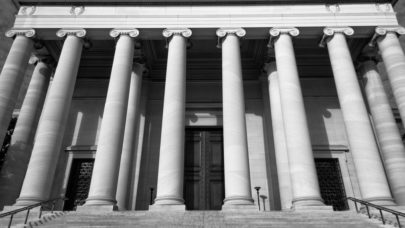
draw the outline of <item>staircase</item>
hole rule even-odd
[[[81,212],[66,212],[63,216],[47,221],[32,223],[27,227],[73,227],[77,228],[82,227],[178,227],[241,227],[298,228],[364,228],[384,227],[377,221],[369,220],[366,216],[357,214],[353,211],[337,212],[321,212],[317,213],[303,212],[233,212],[207,211],[166,212],[134,211],[127,211],[125,212],[115,212],[99,214],[89,214]]]

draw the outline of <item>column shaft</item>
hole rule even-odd
[[[137,138],[136,140],[139,119],[140,109],[140,100],[142,80],[143,66],[140,64],[135,64],[132,71],[131,76],[130,88],[126,118],[125,125],[125,131],[124,135],[122,152],[120,164],[116,198],[117,198],[117,204],[119,210],[127,210],[129,205],[128,198],[129,196],[132,172],[136,170],[132,168],[134,164],[134,157],[138,152],[136,147],[137,145]]]
[[[344,120],[350,148],[355,165],[361,192],[363,199],[373,203],[384,204],[388,204],[392,203],[392,199],[381,161],[379,153],[371,126],[369,118],[357,79],[357,76],[352,63],[351,56],[346,41],[345,34],[336,32],[327,42],[327,45],[335,81],[340,104]]]
[[[280,95],[278,78],[278,74],[275,66],[271,66],[267,71],[268,77],[268,85],[270,101],[270,105],[273,131],[275,154],[276,159],[278,180],[280,196],[281,203],[282,209],[287,209],[291,208],[292,204],[291,181],[289,167],[288,157],[288,153],[285,136],[282,108],[280,99]]]
[[[374,122],[378,140],[381,147],[381,152],[389,182],[391,187],[391,191],[394,197],[395,201],[398,205],[405,205],[405,183],[404,179],[405,175],[405,150],[398,127],[397,127],[388,98],[385,92],[381,79],[374,62],[372,61],[367,61],[362,64],[362,70],[361,68],[365,88],[365,92],[370,108]]]
[[[29,38],[23,35],[17,35],[12,45],[0,75],[0,141],[2,145],[8,127],[11,119],[14,108],[23,80],[33,46],[33,41]]]
[[[115,207],[116,201],[115,199],[117,187],[119,167],[124,135],[126,114],[127,112],[128,100],[131,78],[131,74],[134,51],[134,39],[127,35],[121,35],[117,41],[115,53],[107,95],[103,115],[95,161],[91,183],[88,197],[85,206],[97,205],[101,206],[103,205]]]
[[[239,39],[236,34],[229,33],[223,38],[222,47],[222,82],[223,104],[223,121],[224,143],[224,166],[225,188],[225,197],[224,204],[252,204],[252,200],[250,176],[246,126],[243,82],[241,62]]]
[[[68,35],[64,43],[52,84],[49,90],[37,129],[35,142],[19,198],[15,205],[23,206],[30,205],[48,199],[60,152],[63,137],[69,112],[71,100],[72,97],[78,69],[80,61],[83,43],[82,39],[74,35]]]
[[[39,61],[36,66],[33,73],[25,98],[21,108],[11,141],[9,150],[5,162],[1,171],[0,182],[0,201],[2,205],[10,205],[15,202],[20,192],[30,157],[34,141],[35,134],[47,91],[52,70],[50,68],[46,63]]]
[[[394,96],[402,121],[403,126],[405,127],[405,76],[405,56],[397,36],[395,32],[388,32],[385,36],[377,39],[378,46],[381,52],[382,57],[386,68],[389,80]]]
[[[155,204],[174,205],[184,204],[183,195],[184,162],[185,112],[186,71],[186,38],[179,34],[174,34],[169,42],[168,52],[166,78],[163,111],[160,150],[157,192]]]
[[[310,138],[306,115],[304,105],[295,58],[291,36],[285,33],[281,33],[274,44],[275,50],[280,92],[280,98],[283,116],[285,132],[285,137],[287,145],[291,182],[293,194],[293,202],[294,206],[305,205],[323,205],[323,201],[321,198]]]

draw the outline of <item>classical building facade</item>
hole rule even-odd
[[[246,209],[277,210],[300,209],[309,206],[348,210],[353,207],[345,197],[353,197],[388,206],[405,205],[405,149],[401,136],[405,115],[405,57],[398,39],[405,31],[398,23],[393,7],[396,1],[300,1],[237,1],[227,0],[211,2],[207,0],[189,1],[107,1],[21,0],[18,15],[6,35],[14,40],[0,76],[0,139],[5,136],[28,63],[35,64],[28,90],[21,108],[0,177],[0,206],[25,206],[52,198],[67,197],[67,201],[58,206],[67,210],[211,210]],[[388,95],[392,93],[399,112],[393,113]],[[382,75],[387,75],[388,86],[384,85]]]

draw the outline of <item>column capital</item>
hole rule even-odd
[[[42,62],[48,65],[53,67],[55,63],[54,59],[49,55],[38,54],[34,54],[33,56],[32,54],[29,60],[29,64],[31,64],[35,65],[40,62]]]
[[[139,30],[137,29],[132,28],[130,29],[112,29],[109,33],[110,36],[114,38],[116,38],[122,35],[127,35],[133,38],[137,37],[139,34]]]
[[[282,34],[287,34],[291,36],[298,36],[300,32],[298,31],[300,30],[294,27],[275,27],[269,30],[270,38],[269,42],[267,46],[270,48],[273,48],[273,44],[276,38],[280,36]]]
[[[222,38],[229,34],[234,34],[239,37],[242,37],[246,35],[246,30],[242,28],[220,28],[216,30],[216,35],[220,38]]]
[[[80,38],[84,38],[86,35],[86,30],[84,29],[59,29],[56,34],[57,36],[62,38],[69,35],[73,35]]]
[[[166,28],[168,29],[164,29],[162,33],[165,38],[169,38],[173,36],[174,35],[180,35],[186,38],[189,38],[192,34],[192,33],[191,29],[185,28]]]
[[[405,33],[405,28],[401,26],[380,26],[375,28],[375,32],[373,36],[368,44],[370,47],[374,47],[378,38],[381,37],[385,36],[388,33],[394,33],[398,35],[404,35]]]
[[[347,36],[350,36],[354,34],[354,32],[353,28],[349,27],[325,27],[323,30],[323,35],[321,40],[319,44],[320,47],[324,47],[326,46],[325,43],[326,43],[328,38],[331,37],[333,37],[335,33],[339,33],[343,34]]]
[[[26,29],[12,28],[5,32],[6,37],[13,38],[20,35],[29,38],[34,38],[36,34],[35,30],[33,29]]]

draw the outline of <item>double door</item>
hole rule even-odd
[[[222,129],[199,129],[190,128],[186,129],[185,158],[184,183],[184,197],[187,210],[220,210],[222,206],[224,197],[224,176],[223,153],[223,134]]]

